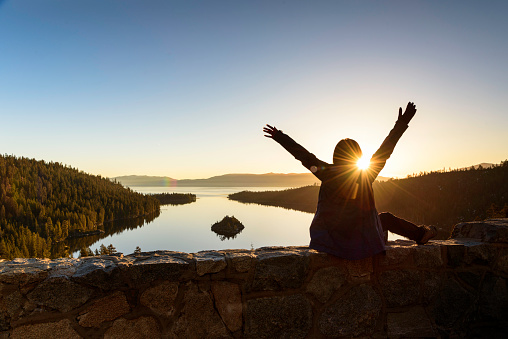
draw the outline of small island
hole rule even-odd
[[[240,221],[234,217],[225,216],[220,222],[216,222],[211,226],[211,230],[217,234],[222,241],[229,239],[235,238],[244,229],[244,225]]]
[[[187,193],[159,193],[155,194],[149,194],[149,196],[153,197],[159,201],[161,205],[178,205],[191,203],[196,201],[196,196],[195,194]]]

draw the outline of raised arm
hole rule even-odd
[[[395,124],[395,125],[371,159],[371,164],[368,173],[369,179],[373,182],[379,173],[385,165],[386,161],[391,155],[399,139],[408,127],[408,124],[412,119],[416,113],[416,107],[413,102],[409,102],[403,114],[402,111],[402,107],[399,108],[398,119]]]
[[[302,165],[309,170],[321,180],[320,174],[324,168],[330,165],[320,160],[313,154],[308,151],[302,146],[295,142],[292,138],[285,134],[280,130],[273,126],[267,125],[263,129],[264,134],[266,132],[265,137],[271,138],[277,142],[298,160],[301,161]]]

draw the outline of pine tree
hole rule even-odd
[[[103,244],[101,244],[99,248],[99,251],[100,255],[108,255],[109,253],[108,248]]]
[[[116,248],[111,244],[109,245],[108,245],[107,249],[108,253],[106,254],[111,254],[109,255],[113,254],[117,252]]]

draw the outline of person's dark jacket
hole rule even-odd
[[[393,151],[396,144],[408,126],[402,122],[397,122],[380,147],[372,157],[370,168],[362,171],[353,166],[339,166],[323,162],[280,130],[272,137],[317,177],[321,182],[317,210],[310,227],[310,233],[311,241],[309,247],[317,250],[326,252],[345,259],[362,259],[385,251],[383,229],[376,210],[373,195],[372,184],[384,166]]]

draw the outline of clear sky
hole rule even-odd
[[[508,112],[505,102],[508,91],[508,1],[502,1],[196,1],[28,0],[0,1],[0,153],[64,163],[89,173],[111,177],[129,174],[170,176],[177,179],[202,178],[229,173],[305,172],[305,168],[272,140],[263,137],[262,128],[266,122],[281,129],[323,160],[331,162],[334,146],[341,138],[350,137],[358,141],[366,153],[374,153],[396,121],[398,108],[413,100],[419,110],[381,174],[385,176],[403,176],[415,172],[463,167],[483,162],[497,163],[508,158]]]

